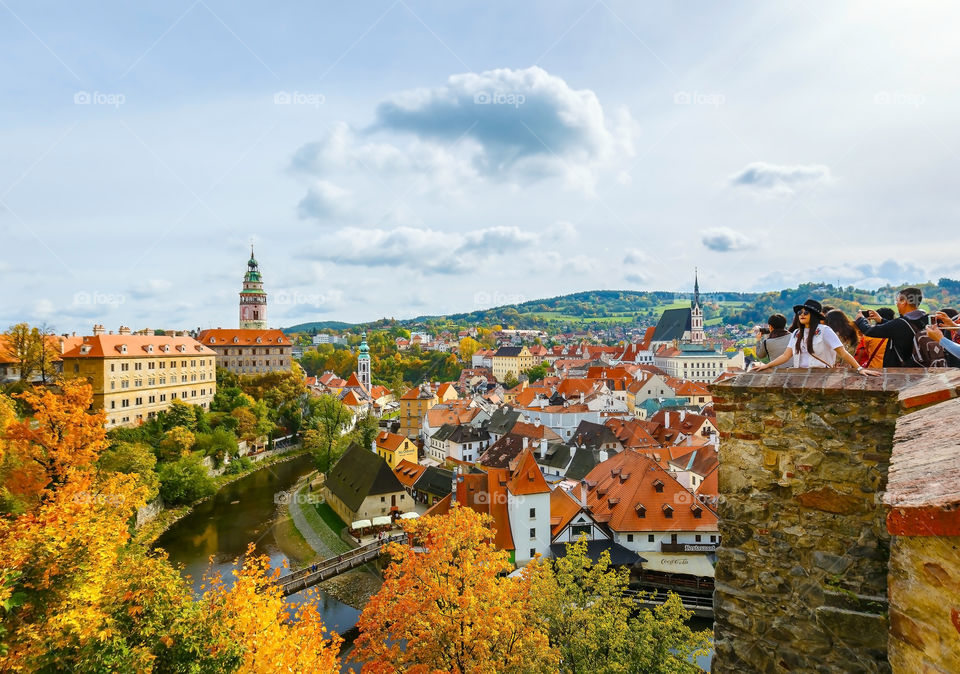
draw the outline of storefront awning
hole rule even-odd
[[[418,513],[414,511],[409,511],[411,512],[407,512],[400,515],[400,519],[415,519],[419,517]]]
[[[374,517],[372,522],[373,526],[384,526],[391,525],[392,521],[390,516],[378,516]]]
[[[710,578],[714,578],[714,568],[710,561],[705,554],[691,553],[668,553],[643,551],[642,556],[647,560],[642,563],[642,570],[664,573],[671,573]]]
[[[371,526],[371,523],[369,519],[364,519],[362,520],[354,521],[351,525],[351,529],[356,530],[366,528]]]

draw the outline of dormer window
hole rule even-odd
[[[662,493],[664,488],[664,483],[660,480],[658,479],[653,482],[653,485],[657,493]]]
[[[167,344],[164,344],[162,347],[163,352],[169,352],[170,348],[171,347]]]
[[[700,519],[702,516],[702,508],[696,504],[692,504],[691,507],[691,511],[693,514],[694,518]]]
[[[177,346],[178,351],[183,352],[187,351],[185,345],[181,344]]]
[[[211,344],[215,344],[216,343],[216,339],[215,337],[211,337],[209,340],[210,345]]]
[[[262,339],[261,337],[257,337],[256,339],[256,343],[262,343]]]
[[[636,503],[635,510],[639,518],[645,518],[646,510],[645,506],[641,503]]]
[[[238,343],[239,341],[238,337],[235,336],[233,339],[233,343]]]
[[[90,352],[91,348],[91,346],[87,344],[85,344],[81,346],[81,354],[86,354]]]
[[[118,347],[121,354],[126,354],[127,352],[127,346],[126,344],[122,344]]]
[[[153,353],[154,349],[153,345],[151,344],[149,344],[145,346],[145,349],[147,353]]]
[[[665,503],[662,507],[663,513],[664,513],[664,517],[668,518],[672,518],[673,513],[673,509],[670,505],[666,504]]]

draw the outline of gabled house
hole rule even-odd
[[[334,466],[327,473],[322,490],[327,502],[343,521],[349,525],[355,521],[386,515],[399,514],[412,509],[412,499],[407,494],[404,487],[383,458],[374,452],[353,443]]]
[[[414,463],[418,461],[418,453],[417,446],[408,437],[386,431],[380,431],[374,441],[374,448],[377,454],[383,458],[393,470],[404,460]]]

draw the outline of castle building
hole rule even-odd
[[[267,295],[263,288],[263,284],[261,274],[251,246],[251,255],[247,265],[247,270],[244,277],[243,288],[240,293],[239,316],[239,328],[244,329],[267,330]]]
[[[89,381],[93,389],[93,410],[105,410],[107,427],[139,425],[165,409],[176,399],[208,409],[216,390],[215,352],[192,338],[181,334],[158,336],[149,331],[133,335],[128,327],[121,327],[118,334],[106,334],[101,326],[96,326],[93,336],[85,336],[63,354],[63,378],[68,379],[81,378]]]

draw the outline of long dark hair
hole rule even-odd
[[[816,330],[821,322],[820,316],[808,310],[809,318],[809,334],[806,335],[806,345],[808,354],[813,355],[813,341]],[[803,342],[805,333],[805,326],[799,323],[799,314],[797,314],[796,321],[799,325],[797,340],[798,345]]]
[[[826,313],[824,322],[835,332],[841,341],[852,347],[856,346],[859,340],[856,326],[842,310],[835,309]]]

